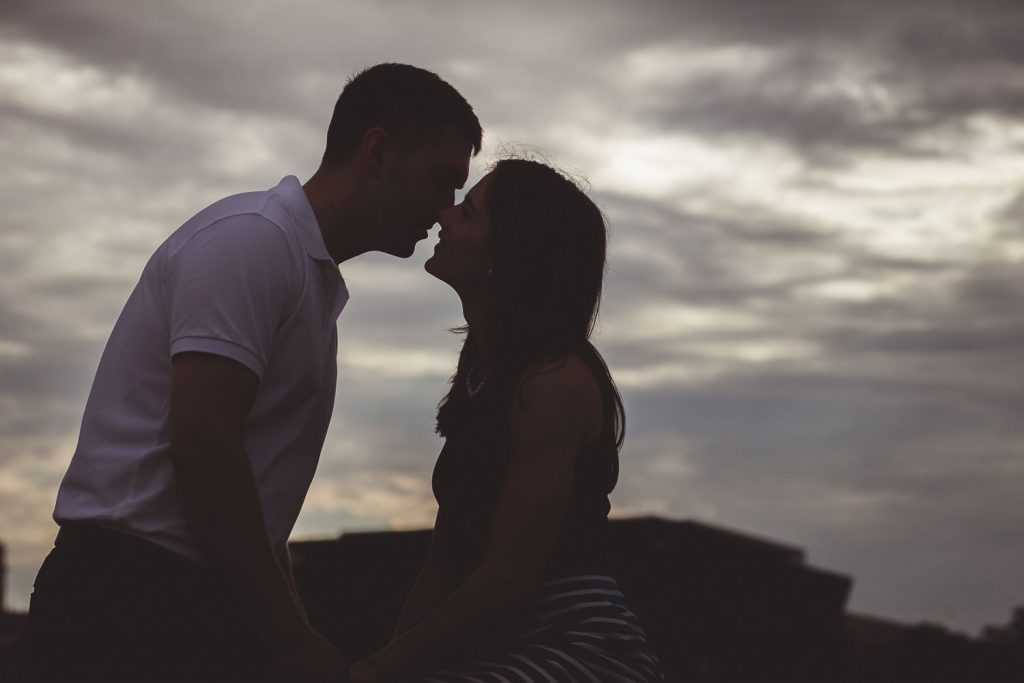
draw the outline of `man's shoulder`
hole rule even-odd
[[[284,229],[273,200],[275,195],[270,191],[253,191],[228,196],[216,201],[203,209],[185,223],[182,227],[198,231],[213,225],[227,222],[232,223],[270,223]]]
[[[276,205],[273,192],[267,191],[257,191],[228,196],[209,205],[190,218],[169,236],[163,246],[166,256],[173,259],[182,250],[189,251],[196,249],[206,250],[221,245],[226,247],[241,242],[251,250],[259,250],[262,244],[272,251],[291,246],[295,239],[290,230],[286,219]]]

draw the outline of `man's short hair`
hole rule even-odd
[[[450,126],[463,135],[472,146],[474,156],[481,148],[482,128],[471,106],[457,90],[433,72],[406,64],[383,63],[365,69],[349,80],[337,100],[328,130],[324,160],[330,162],[341,162],[349,158],[359,145],[366,131],[374,127],[382,128],[404,145],[415,146],[426,142]]]

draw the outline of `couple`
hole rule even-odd
[[[657,658],[605,566],[608,495],[616,483],[623,430],[623,406],[605,364],[588,339],[598,306],[605,262],[605,226],[600,211],[575,184],[544,164],[520,159],[502,160],[453,207],[481,143],[482,129],[469,103],[438,75],[406,64],[378,64],[347,83],[335,106],[320,167],[304,186],[289,175],[271,190],[231,196],[205,208],[171,235],[150,258],[105,347],[84,415],[78,446],[58,493],[55,514],[60,532],[36,579],[29,612],[33,655],[39,681],[661,681]],[[449,391],[440,404],[436,428],[446,439],[432,476],[439,508],[428,557],[411,591],[392,639],[377,655],[351,665],[309,624],[292,577],[287,541],[316,468],[332,411],[336,377],[337,319],[349,297],[337,264],[372,250],[408,258],[436,220],[442,230],[426,271],[451,286],[462,300],[467,333]]]

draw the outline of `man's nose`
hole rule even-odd
[[[447,221],[450,217],[451,213],[453,209],[453,205],[449,204],[450,205],[443,206],[438,209],[436,213],[436,221],[443,226]]]

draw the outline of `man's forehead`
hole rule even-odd
[[[442,155],[463,161],[468,164],[468,161],[472,154],[473,148],[473,144],[459,131],[453,127],[449,126],[443,129],[435,139],[433,145]]]
[[[468,178],[471,152],[471,146],[467,145],[463,149],[458,146],[445,145],[438,148],[433,156],[432,162],[436,169],[451,176],[453,180],[457,181],[457,186],[462,187]]]

